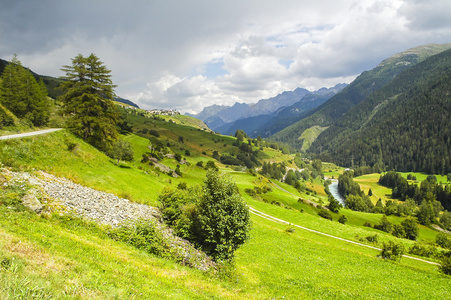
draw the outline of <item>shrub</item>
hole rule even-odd
[[[409,249],[409,253],[412,254],[425,257],[432,257],[437,255],[437,250],[434,246],[421,243],[417,242]]]
[[[377,244],[378,242],[378,235],[376,234],[374,235],[365,237],[365,239],[369,242]]]
[[[196,167],[197,166],[201,168],[203,168],[203,161],[200,161],[196,163]]]
[[[177,189],[182,190],[186,190],[187,188],[187,183],[185,182],[180,182],[177,187]]]
[[[345,215],[341,215],[338,220],[339,223],[344,224],[348,221],[347,217]]]
[[[328,198],[329,202],[329,205],[327,206],[330,210],[331,211],[337,214],[342,207],[341,203],[332,196],[330,194]]]
[[[447,249],[451,249],[451,240],[450,236],[444,233],[438,233],[436,237],[436,244],[443,248]]]
[[[384,241],[383,246],[380,255],[383,259],[393,260],[395,261],[399,260],[402,256],[404,252],[404,246],[400,243],[396,243],[392,241],[388,241],[386,244]]]
[[[372,227],[372,224],[368,222],[365,222],[363,225],[363,226],[368,227]]]
[[[256,197],[257,195],[256,191],[254,189],[246,188],[245,191],[248,195],[252,197]]]
[[[185,190],[181,189],[173,190],[169,188],[165,188],[162,194],[159,195],[158,199],[160,203],[159,208],[162,213],[164,220],[171,226],[175,224],[180,217],[184,205],[190,201],[189,195],[195,193],[189,193]]]
[[[175,171],[175,172],[177,175],[182,176],[182,173],[180,169],[180,165],[177,165]]]
[[[209,170],[211,169],[215,171],[218,171],[219,169],[215,164],[215,162],[210,160],[211,161],[208,161],[206,165],[206,169]]]
[[[322,210],[319,210],[318,215],[326,219],[331,220],[332,220],[332,217],[328,211],[324,209],[320,209]]]
[[[375,224],[374,227],[376,229],[389,233],[392,231],[392,224],[387,218],[385,215],[383,215],[379,224]]]
[[[406,234],[404,228],[401,224],[394,224],[393,227],[392,234],[397,237],[400,238],[405,238],[406,236]]]
[[[439,271],[447,275],[451,275],[451,256],[449,252],[448,254],[443,257],[440,262],[439,269]]]
[[[156,137],[160,137],[160,133],[156,130],[154,129],[150,129],[148,132],[149,134],[154,136]],[[144,130],[143,128],[143,132],[144,134]]]
[[[123,227],[112,229],[107,234],[112,238],[116,240],[123,241],[147,252],[161,256],[166,256],[170,255],[170,246],[165,240],[162,233],[158,229],[154,223],[149,221],[143,221],[139,222],[132,227]]]
[[[144,153],[143,155],[142,153],[142,157],[141,162],[144,163],[149,161],[149,156],[148,155]]]

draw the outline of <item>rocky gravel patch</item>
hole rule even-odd
[[[144,220],[154,222],[165,238],[166,242],[170,245],[175,258],[185,264],[205,271],[215,266],[210,258],[202,252],[195,249],[189,242],[174,235],[171,229],[161,222],[161,214],[157,208],[142,204],[131,202],[127,199],[117,197],[116,195],[100,191],[77,184],[67,179],[59,177],[40,171],[35,175],[23,172],[13,172],[5,168],[0,170],[0,175],[4,177],[3,184],[30,185],[28,192],[21,202],[37,213],[50,212],[56,212],[62,214],[70,214],[93,221],[99,224],[113,227],[128,226],[133,226],[136,222]]]

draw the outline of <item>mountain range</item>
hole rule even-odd
[[[298,88],[293,91],[286,91],[274,97],[267,99],[263,99],[254,104],[236,103],[232,106],[216,105],[205,107],[202,112],[195,114],[186,114],[204,121],[211,129],[224,134],[234,133],[238,129],[244,130],[248,135],[257,137],[257,135],[268,136],[275,126],[279,128],[276,124],[283,123],[282,127],[286,127],[286,119],[292,118],[312,109],[320,105],[345,87],[347,84],[338,84],[331,88],[322,88],[316,91],[311,92],[303,88]]]

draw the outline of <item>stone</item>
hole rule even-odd
[[[36,212],[36,213],[40,213],[42,211],[43,207],[43,206],[39,200],[37,198],[34,190],[30,190],[22,199],[22,204],[32,210]]]

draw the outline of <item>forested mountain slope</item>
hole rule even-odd
[[[299,150],[303,142],[300,137],[304,131],[314,126],[328,127],[350,110],[354,106],[358,104],[374,92],[379,90],[394,79],[403,71],[413,66],[431,56],[447,49],[451,48],[451,44],[431,44],[413,48],[395,55],[385,60],[372,70],[364,72],[359,76],[348,86],[328,101],[314,110],[307,116],[296,123],[286,128],[273,136],[275,140],[282,141],[290,144]]]
[[[401,171],[416,171],[445,174],[451,171],[451,49],[429,58],[400,74],[390,83],[370,96],[351,110],[321,134],[309,150],[312,152],[321,153],[322,157],[332,159],[340,165],[351,166],[354,160],[355,165],[368,165],[372,166],[376,164]]]

